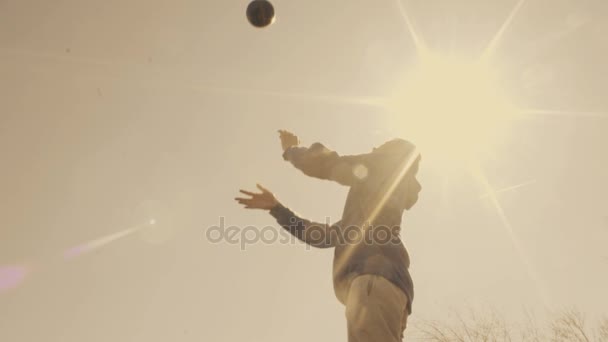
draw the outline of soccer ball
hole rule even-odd
[[[274,7],[269,1],[265,0],[254,0],[248,5],[246,13],[248,20],[252,25],[256,27],[261,28],[265,27],[273,23],[275,19],[274,12]]]

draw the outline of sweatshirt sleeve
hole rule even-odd
[[[313,222],[300,217],[288,208],[280,204],[279,204],[269,211],[270,213],[284,229],[301,241],[311,246],[319,248],[326,248],[335,247],[337,241],[339,230],[339,223],[332,225]]]
[[[351,186],[360,179],[356,175],[357,169],[366,170],[364,163],[365,155],[361,155],[341,156],[336,152],[329,149],[320,143],[315,143],[308,147],[289,147],[283,154],[283,158],[305,174],[309,176],[321,179],[334,181],[342,185]]]

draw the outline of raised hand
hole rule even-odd
[[[258,209],[269,210],[273,208],[280,203],[278,201],[275,197],[274,194],[259,184],[257,184],[257,188],[262,191],[259,193],[255,193],[240,189],[240,192],[246,195],[250,196],[250,198],[244,198],[240,197],[234,198],[238,203],[244,205],[245,208],[250,209]]]
[[[284,151],[291,147],[298,146],[299,144],[299,138],[294,134],[286,130],[279,130],[279,135],[283,151]]]

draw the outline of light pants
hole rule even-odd
[[[407,295],[398,287],[383,277],[375,275],[361,275],[352,280],[346,304],[346,314],[348,334],[348,342],[398,342],[402,341],[408,318],[407,306],[408,300]]]

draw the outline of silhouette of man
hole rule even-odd
[[[332,225],[312,222],[300,217],[278,201],[271,192],[258,184],[261,193],[240,190],[249,197],[234,199],[247,208],[268,210],[281,226],[303,242],[318,248],[334,248],[333,277],[335,295],[345,307],[349,342],[390,342],[402,340],[408,317],[412,313],[413,283],[408,270],[410,262],[408,254],[400,238],[400,229],[403,212],[410,209],[417,201],[421,187],[416,178],[420,157],[414,145],[402,139],[391,140],[365,154],[341,156],[317,142],[308,147],[300,147],[298,137],[287,131],[280,130],[280,137],[284,158],[308,176],[337,182],[350,188],[341,220]]]

